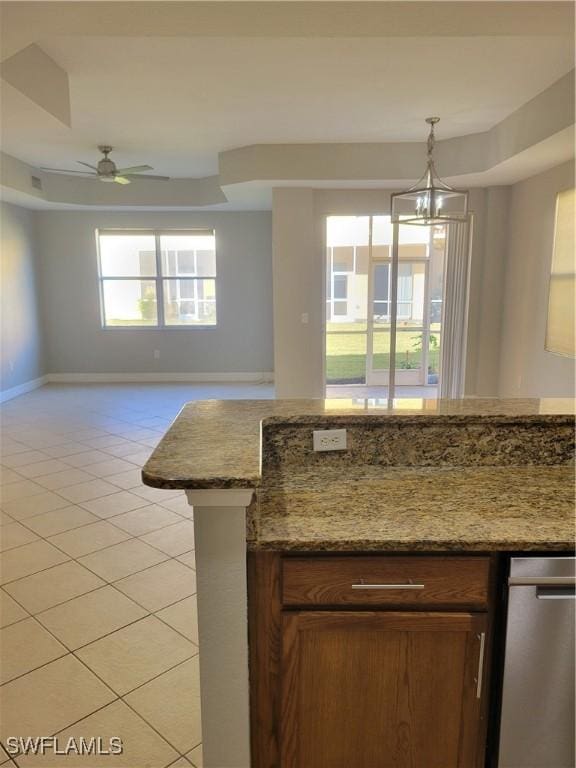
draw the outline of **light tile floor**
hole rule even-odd
[[[140,468],[183,404],[194,399],[273,397],[272,387],[264,385],[50,385],[5,403],[0,410],[0,741],[4,747],[8,736],[59,736],[61,745],[70,737],[121,736],[125,748],[122,756],[22,755],[13,759],[0,747],[0,765],[100,768],[179,768],[202,765],[194,545],[192,513],[182,492],[150,490],[141,484]]]

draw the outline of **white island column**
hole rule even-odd
[[[246,510],[253,496],[252,489],[215,489],[211,490],[187,490],[187,498],[194,511],[197,588],[203,760],[205,768],[250,768],[247,581],[246,566]]]

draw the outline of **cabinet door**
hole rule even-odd
[[[280,744],[282,768],[472,768],[480,763],[478,754],[481,686],[477,682],[482,673],[486,618],[482,615],[462,613],[307,612],[284,613],[282,621],[282,636]]]

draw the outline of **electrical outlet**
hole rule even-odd
[[[347,438],[346,429],[334,429],[330,430],[313,430],[313,451],[338,451],[347,449]]]
[[[160,359],[160,350],[155,349],[153,355],[155,360],[156,359]]]

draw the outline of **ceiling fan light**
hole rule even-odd
[[[90,178],[109,183],[117,183],[122,185],[126,185],[130,184],[132,179],[147,179],[155,181],[161,180],[162,181],[169,180],[169,177],[151,174],[143,174],[149,170],[153,170],[152,166],[145,164],[118,169],[116,165],[107,155],[112,151],[112,147],[107,145],[101,145],[97,148],[104,154],[104,158],[100,160],[96,166],[91,165],[83,161],[76,161],[80,164],[91,169],[91,172],[60,169],[45,168],[41,169],[54,173],[71,174],[76,174],[90,177]]]

